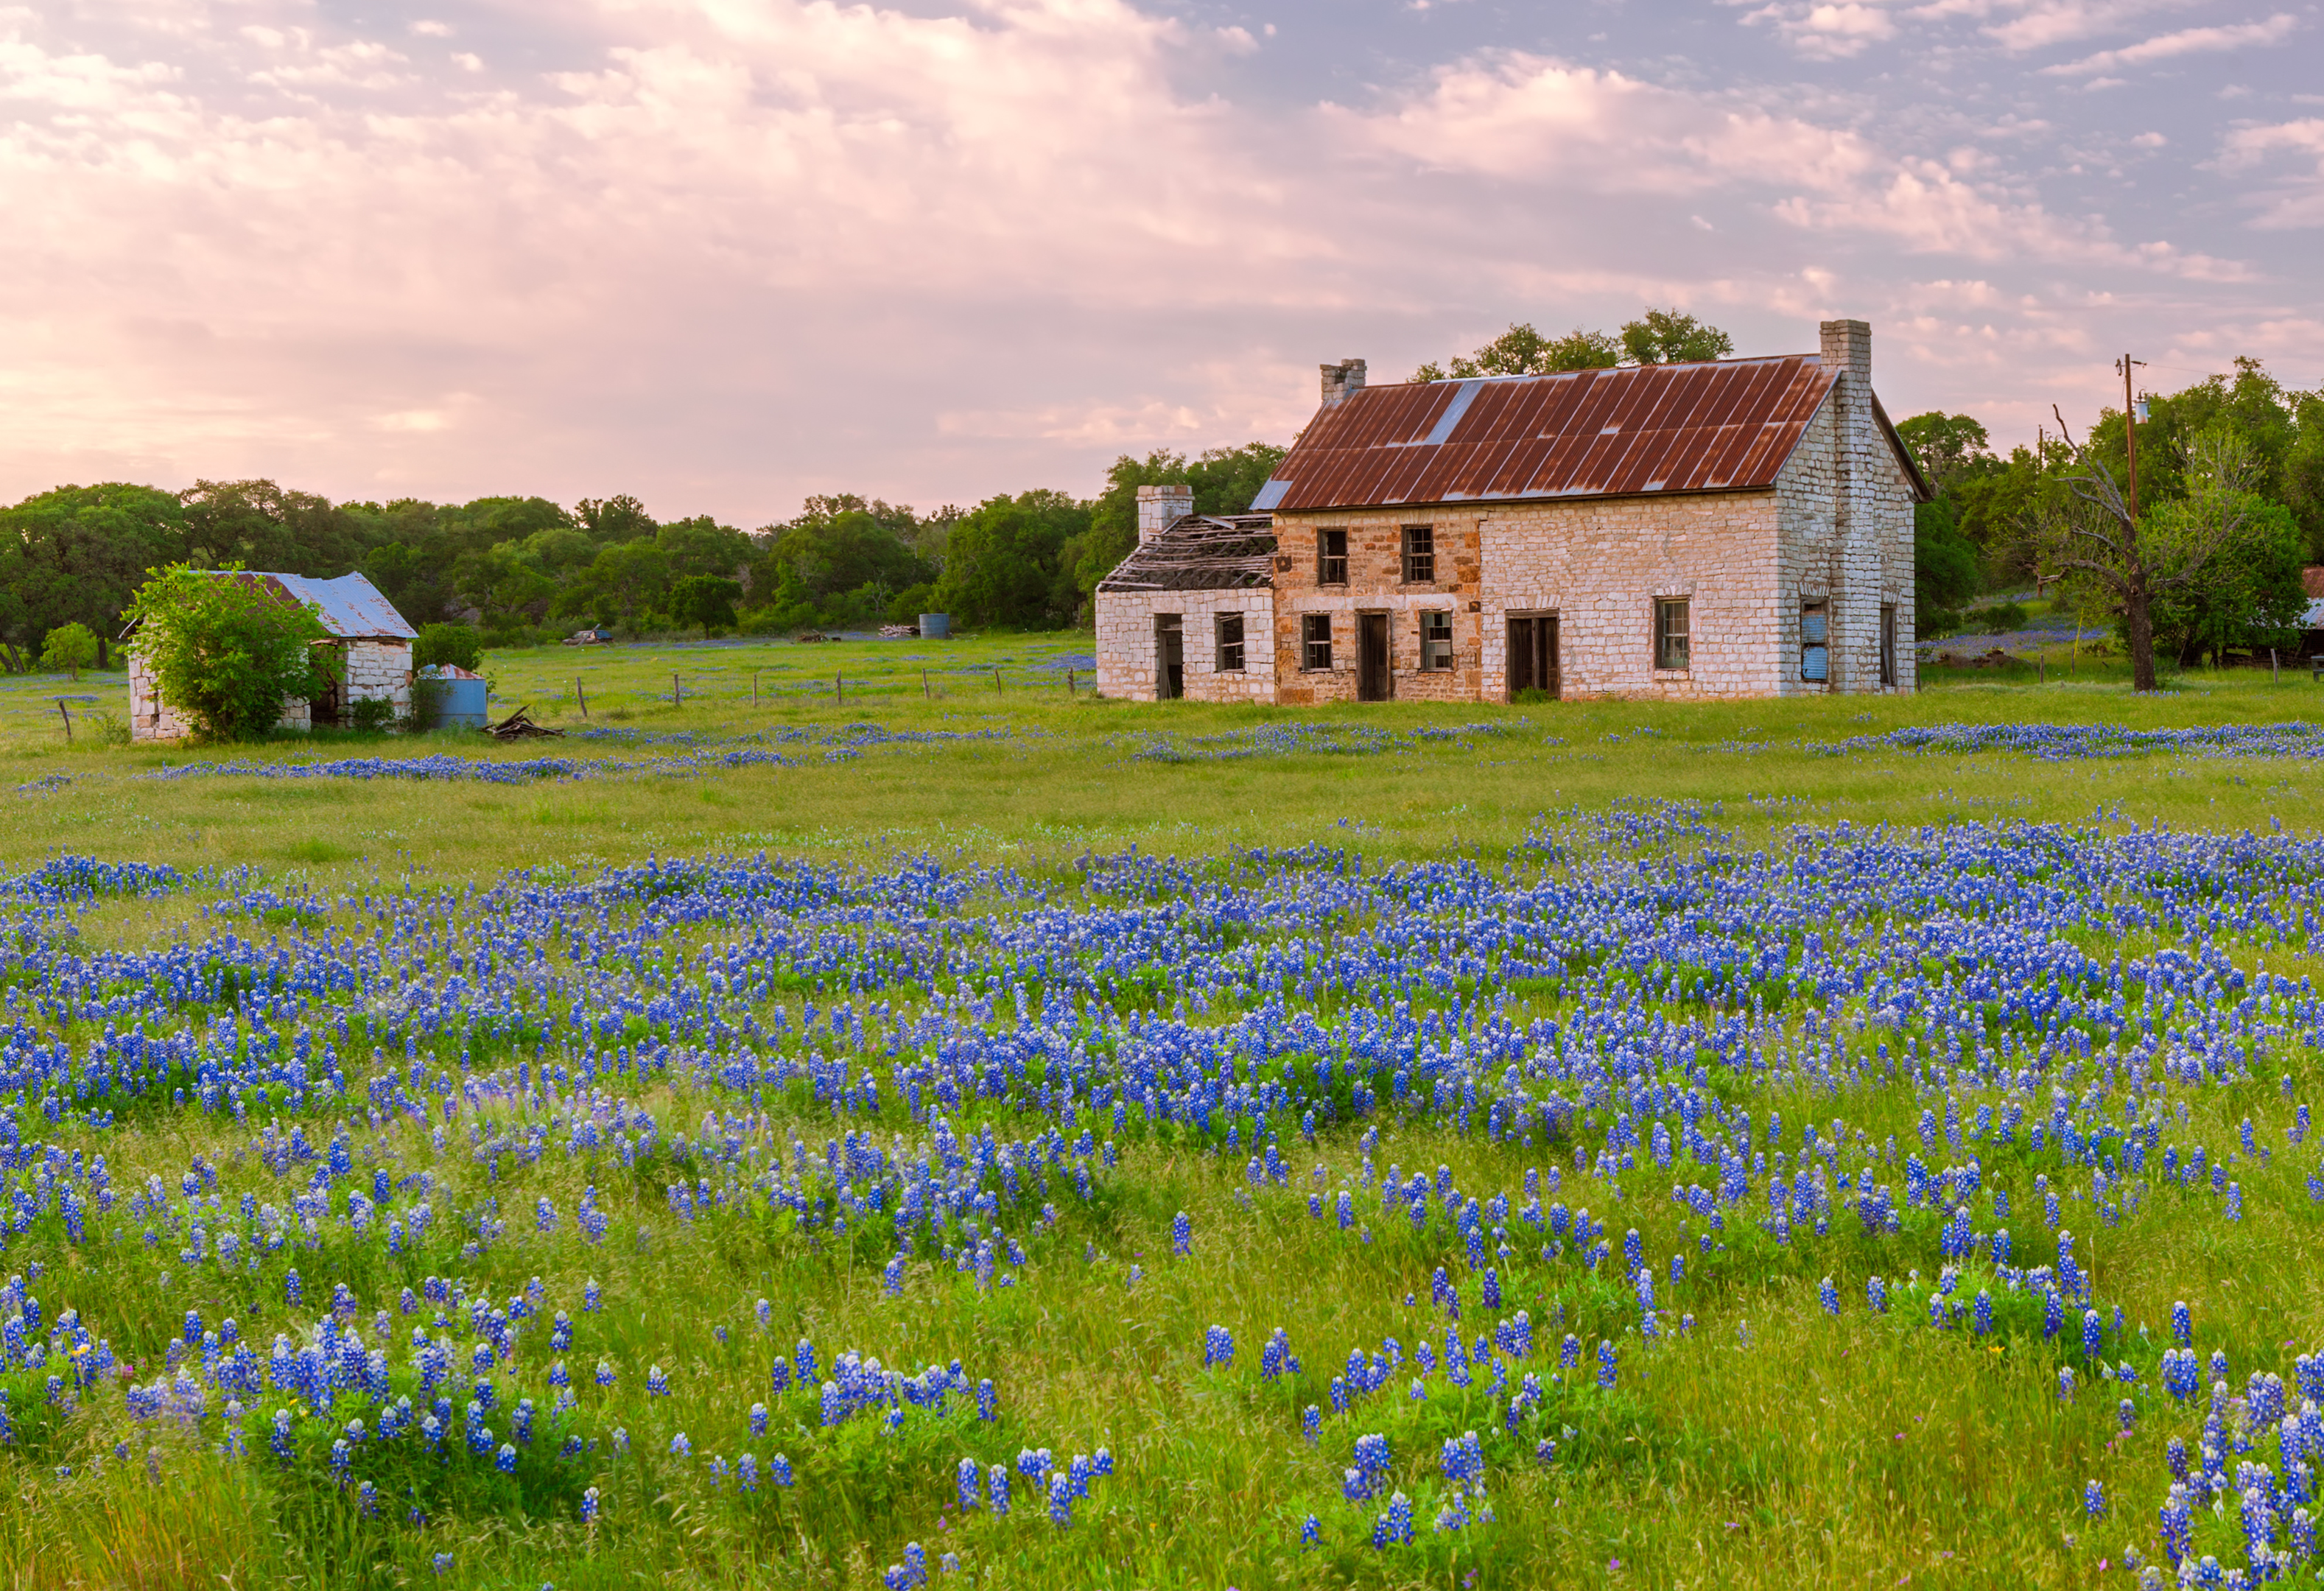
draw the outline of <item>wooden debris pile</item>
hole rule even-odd
[[[521,705],[499,723],[486,723],[484,732],[500,740],[507,741],[536,738],[561,738],[564,732],[561,729],[542,725],[531,720],[529,715],[529,705]]]

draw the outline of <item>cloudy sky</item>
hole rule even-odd
[[[1892,413],[1966,409],[2015,441],[2058,401],[2070,418],[2094,411],[2126,347],[2170,391],[2247,351],[2299,386],[2324,383],[2324,15],[2308,0],[1589,0],[1512,6],[1486,0],[908,0],[876,7],[776,0],[531,0],[387,8],[371,0],[51,0],[0,13],[0,499],[72,480],[271,476],[338,498],[637,494],[661,516],[708,511],[746,527],[788,515],[806,492],[852,490],[927,506],[1045,484],[1088,493],[1116,453],[1287,439],[1314,406],[1317,363],[1354,354],[1384,381],[1527,319],[1550,331],[1615,325],[1647,304],[1681,306],[1731,330],[1740,354],[1811,350],[1821,316],[1873,321],[1877,382]]]

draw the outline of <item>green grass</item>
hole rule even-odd
[[[2093,1586],[2129,1538],[2150,1552],[2161,1425],[2118,1444],[2105,1398],[2059,1402],[2056,1350],[2022,1331],[1987,1346],[1859,1307],[1877,1252],[1841,1241],[1813,1265],[1743,1236],[1679,1292],[1699,1329],[1647,1352],[1629,1339],[1620,1386],[1559,1385],[1543,1430],[1565,1444],[1560,1465],[1495,1472],[1497,1526],[1452,1547],[1430,1540],[1434,1442],[1489,1418],[1486,1409],[1371,1401],[1307,1448],[1297,1426],[1351,1343],[1415,1338],[1437,1249],[1389,1228],[1360,1244],[1305,1215],[1311,1166],[1335,1190],[1362,1167],[1352,1134],[1286,1145],[1292,1192],[1247,1193],[1239,1160],[1178,1134],[1131,1135],[1104,1198],[1065,1209],[1016,1287],[985,1296],[952,1272],[917,1266],[901,1303],[881,1296],[876,1250],[802,1239],[778,1221],[674,1220],[655,1179],[394,1149],[439,1175],[447,1211],[498,1197],[512,1236],[468,1261],[454,1219],[400,1258],[373,1247],[296,1256],[309,1276],[360,1278],[365,1304],[434,1273],[504,1299],[535,1275],[577,1324],[570,1361],[585,1412],[632,1433],[594,1530],[548,1481],[432,1495],[424,1531],[366,1524],[342,1493],[217,1458],[161,1426],[131,1432],[115,1400],[74,1418],[33,1420],[0,1465],[0,1581],[11,1586],[872,1586],[908,1539],[962,1553],[980,1586]],[[917,853],[1045,873],[1129,847],[1185,858],[1322,841],[1388,860],[1502,857],[1545,813],[1643,799],[1703,802],[1753,846],[1796,823],[2120,820],[2182,828],[2324,830],[2324,771],[2306,763],[2158,757],[2052,765],[2008,756],[1816,755],[1801,745],[1946,721],[2104,722],[2144,727],[2314,719],[2324,698],[2304,676],[2184,675],[2169,694],[2134,698],[2113,674],[2034,685],[1945,681],[1912,696],[1672,706],[1619,703],[1292,710],[1095,703],[1046,664],[1088,647],[1072,635],[925,643],[551,648],[489,658],[498,698],[552,724],[705,739],[861,723],[1003,737],[872,749],[844,761],[518,786],[143,777],[190,759],[394,755],[642,757],[670,749],[599,741],[279,740],[244,749],[67,746],[27,682],[0,698],[0,866],[17,871],[57,852],[254,870],[285,897],[486,881],[521,867],[566,876],[654,857],[760,851],[878,867]],[[2111,1296],[2155,1334],[2180,1295],[2244,1370],[2324,1340],[2323,1248],[2296,1155],[2245,1170],[2241,1226],[2174,1224],[2161,1207],[2102,1228],[2086,1206],[2070,1215]],[[666,1454],[678,1430],[703,1453],[739,1451],[771,1349],[804,1334],[910,1367],[957,1358],[1005,1387],[1003,1421],[820,1448],[799,1488],[745,1509]],[[42,1230],[12,1239],[0,1275],[39,1260],[51,1311],[67,1301],[147,1368],[188,1309],[236,1313],[262,1346],[281,1320],[281,1256],[244,1283],[182,1266],[117,1210],[85,1248]],[[156,1108],[106,1132],[25,1115],[24,1136],[105,1156],[123,1191],[208,1155],[225,1198],[290,1199],[228,1122]],[[1028,1493],[1008,1522],[948,1506],[952,1464],[1012,1457],[1019,1444],[1112,1448],[1118,1470],[1073,1532],[1051,1532]],[[1406,730],[1490,722],[1507,731],[1370,757],[1311,752],[1219,763],[1137,760],[1147,740],[1314,722]],[[1388,1430],[1425,1545],[1390,1561],[1362,1547],[1337,1495],[1349,1442]],[[1388,1126],[1375,1156],[1504,1189],[1553,1154],[1421,1127]],[[1570,1267],[1517,1263],[1508,1292],[1547,1334],[1618,1328],[1619,1301]],[[194,900],[107,903],[80,919],[83,953],[204,933]],[[1892,1090],[1754,1098],[1767,1107],[1908,1139],[1920,1102]],[[1608,1206],[1597,1183],[1576,1196],[1665,1255],[1696,1236],[1646,1168]],[[2246,1115],[2280,1145],[2292,1105],[2261,1087],[2206,1094],[2179,1139],[2224,1142]],[[1203,1329],[1230,1325],[1245,1366],[1280,1324],[1307,1362],[1288,1385],[1198,1367]],[[590,1175],[613,1223],[604,1246],[521,1230],[539,1193],[569,1212]],[[732,1097],[658,1081],[638,1097],[672,1133],[738,1106]],[[836,1132],[829,1112],[798,1096],[764,1101],[777,1145]],[[353,919],[331,906],[273,908],[242,930],[262,939]],[[2079,1497],[2094,1477],[2120,1503],[2101,1530],[2083,1526]],[[2032,1163],[1997,1151],[1987,1174],[2030,1200]],[[2229,946],[2238,962],[2317,976],[2305,956]],[[1192,1262],[1170,1259],[1167,1223],[1185,1209],[1199,1237]],[[1827,1268],[1854,1307],[1833,1320],[1813,1298]],[[1297,1549],[1300,1512],[1334,1521],[1318,1551]],[[625,1367],[611,1394],[586,1384],[601,1354]],[[540,1113],[503,1101],[482,1119],[520,1129]],[[668,1369],[671,1396],[644,1397],[639,1366]],[[1517,1012],[1557,1010],[1554,991],[1518,989]],[[574,1301],[594,1275],[606,1307],[585,1317]],[[38,1381],[11,1383],[18,1412],[42,1402]],[[2312,1095],[2316,1057],[2282,1058]]]

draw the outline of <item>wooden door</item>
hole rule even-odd
[[[1389,654],[1389,615],[1377,612],[1359,614],[1359,665],[1358,694],[1360,701],[1383,701],[1388,698],[1390,682]]]
[[[1182,616],[1176,614],[1157,615],[1156,621],[1157,667],[1157,697],[1160,700],[1180,699],[1184,694],[1184,670]]]
[[[1508,619],[1508,690],[1512,700],[1520,692],[1537,688],[1554,699],[1561,694],[1561,673],[1559,651],[1559,622],[1556,615],[1514,615]]]

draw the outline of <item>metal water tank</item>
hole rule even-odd
[[[420,671],[420,676],[436,682],[441,692],[430,728],[484,728],[487,715],[488,682],[479,675],[450,666],[427,667]]]
[[[923,613],[918,616],[918,627],[921,639],[949,639],[949,615],[943,613]]]

